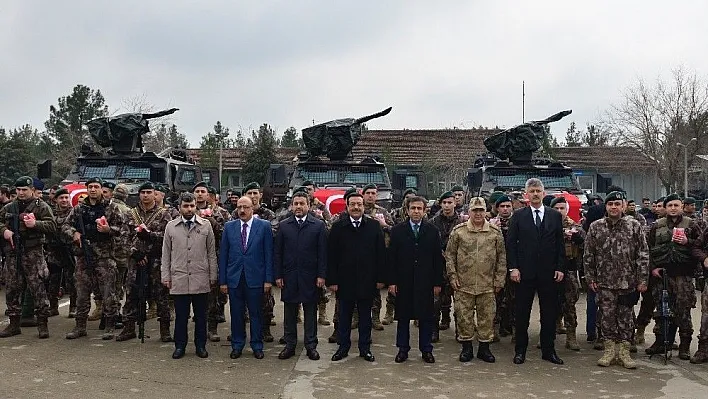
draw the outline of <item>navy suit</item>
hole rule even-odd
[[[245,251],[242,245],[241,234],[243,221],[239,220],[226,222],[222,236],[219,257],[219,284],[228,286],[230,305],[232,343],[232,350],[242,351],[245,344],[245,325],[244,314],[246,305],[251,319],[250,326],[250,346],[255,351],[263,351],[262,330],[262,303],[264,284],[273,282],[273,238],[270,223],[254,217],[251,221],[250,231]]]

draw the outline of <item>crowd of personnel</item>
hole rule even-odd
[[[554,348],[555,334],[565,334],[565,348],[579,351],[576,306],[582,289],[587,291],[587,341],[604,352],[597,365],[606,367],[616,362],[627,368],[637,368],[630,354],[643,342],[647,326],[654,320],[655,342],[645,350],[648,355],[671,353],[678,335],[678,358],[696,363],[708,362],[708,294],[703,275],[708,266],[708,200],[698,213],[695,200],[674,194],[654,200],[643,197],[640,210],[620,187],[609,187],[607,197],[592,196],[577,222],[568,216],[568,204],[563,196],[547,196],[539,179],[527,180],[524,196],[497,192],[467,200],[462,185],[442,194],[432,207],[412,189],[406,190],[402,207],[389,211],[376,204],[377,186],[372,184],[345,192],[346,210],[334,216],[314,195],[317,185],[308,180],[295,190],[290,203],[273,212],[261,203],[262,191],[258,183],[249,183],[241,193],[231,189],[221,204],[216,189],[202,182],[166,203],[167,187],[149,182],[140,185],[137,206],[127,206],[128,188],[95,178],[86,181],[86,196],[74,207],[68,190],[55,185],[43,200],[40,181],[24,175],[11,187],[0,187],[0,232],[3,238],[4,283],[9,324],[0,333],[2,339],[20,334],[23,326],[37,326],[39,338],[49,338],[48,318],[59,315],[58,298],[69,294],[69,317],[75,319],[75,327],[65,335],[68,340],[87,336],[87,321],[99,321],[103,340],[127,341],[141,336],[145,320],[157,317],[161,342],[175,342],[174,358],[183,357],[187,340],[186,321],[193,315],[197,356],[207,357],[206,341],[219,342],[218,325],[225,322],[224,307],[230,301],[232,360],[241,356],[245,341],[245,324],[250,321],[250,342],[255,358],[263,358],[263,342],[273,342],[274,310],[273,284],[282,290],[284,335],[278,341],[285,346],[278,358],[293,357],[297,341],[295,323],[304,323],[307,356],[317,361],[317,325],[331,325],[326,309],[331,295],[336,296],[331,342],[340,344],[331,360],[347,358],[351,345],[350,330],[359,328],[359,356],[371,362],[371,330],[381,330],[397,321],[397,362],[408,360],[410,321],[417,326],[423,361],[433,363],[432,344],[440,340],[440,331],[453,328],[461,348],[459,360],[466,363],[474,357],[473,341],[478,341],[477,358],[494,363],[490,344],[509,336],[515,344],[514,364],[525,363],[531,305],[536,294],[541,308],[540,348],[544,360],[563,365]],[[690,310],[696,306],[696,290],[701,291],[702,314],[697,353],[689,354],[693,331]],[[379,290],[388,287],[385,304]],[[666,301],[670,312],[660,311]]]

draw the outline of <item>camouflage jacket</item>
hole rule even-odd
[[[144,210],[140,203],[132,209],[128,221],[128,230],[130,233],[131,255],[142,255],[158,261],[161,259],[162,243],[166,226],[172,219],[170,214],[164,207],[154,206],[148,210]],[[148,231],[139,232],[136,230],[141,224],[145,224]]]
[[[486,221],[481,229],[475,229],[471,221],[453,227],[445,252],[447,275],[452,286],[457,281],[461,286],[460,291],[474,295],[489,293],[504,286],[507,272],[506,255],[504,240],[500,229]]]
[[[113,203],[120,209],[124,216],[126,223],[124,224],[124,228],[125,232],[120,237],[116,237],[115,244],[114,257],[122,261],[130,256],[130,232],[128,231],[128,227],[127,222],[131,216],[131,208],[121,200],[114,198],[110,201]]]
[[[405,207],[402,207],[398,208],[392,209],[390,214],[392,219],[393,219],[394,224],[398,224],[408,220],[408,215],[406,211]]]
[[[649,257],[647,241],[638,221],[630,217],[623,217],[614,223],[608,216],[591,223],[585,239],[583,262],[585,276],[588,283],[595,282],[602,288],[620,290],[633,291],[640,284],[648,284],[649,272]]]
[[[692,255],[692,249],[698,241],[700,236],[700,230],[693,221],[692,219],[684,216],[679,216],[675,219],[667,217],[658,219],[651,229],[647,238],[648,245],[650,252],[650,266],[652,269],[657,268],[665,268],[668,272],[669,276],[693,276],[696,271],[696,260]],[[683,227],[688,241],[685,246],[672,242],[673,229],[676,227]]]
[[[47,261],[49,264],[58,265],[63,264],[62,260],[66,258],[67,255],[73,256],[72,245],[72,238],[64,234],[60,230],[56,233],[48,237],[47,248]],[[57,226],[61,228],[71,212],[72,208],[70,207],[63,209],[58,206],[56,206],[54,210],[54,219]]]
[[[578,259],[581,257],[586,234],[581,225],[572,220],[570,217],[566,216],[563,220],[565,247],[566,258],[571,260]]]
[[[48,204],[40,199],[32,199],[24,201],[20,201],[16,199],[3,206],[0,210],[0,238],[7,229],[14,230],[13,223],[15,217],[19,214],[19,235],[15,232],[14,240],[20,237],[27,247],[41,247],[45,240],[45,234],[52,234],[56,232],[56,225],[52,211]],[[36,224],[34,228],[27,228],[23,220],[24,214],[34,213]],[[9,253],[11,247],[10,242],[1,238],[3,242],[3,246],[5,253]]]
[[[464,223],[462,218],[459,214],[455,213],[449,217],[445,216],[442,212],[440,212],[432,218],[430,222],[437,227],[440,233],[441,239],[442,249],[444,250],[447,246],[450,235],[454,227],[460,224],[460,223]]]
[[[209,221],[212,227],[214,234],[217,249],[219,247],[222,235],[225,227],[225,223],[231,220],[231,215],[223,208],[205,203],[200,207],[198,203],[197,209],[199,216]]]
[[[273,211],[261,205],[256,209],[254,209],[254,217],[262,219],[270,222],[273,235],[274,237],[277,232],[279,224],[277,217]],[[236,210],[232,215],[233,219],[238,219],[238,214]]]
[[[491,218],[489,221],[490,223],[499,227],[503,235],[503,236],[505,240],[507,236],[509,223],[511,219],[511,217],[507,218],[506,218],[498,216]]]
[[[391,216],[386,209],[376,204],[373,206],[365,206],[363,215],[370,218],[374,219],[378,223],[380,223],[378,218],[383,217],[386,226],[381,226],[384,233],[385,244],[387,248],[390,242],[390,229],[394,226],[394,222]]]
[[[326,204],[322,203],[319,199],[313,198],[311,207],[310,208],[310,212],[312,212],[314,216],[321,220],[325,222],[325,226],[331,223],[332,216],[326,206]]]
[[[92,206],[88,197],[87,197],[71,210],[68,216],[62,225],[62,233],[73,238],[73,235],[77,232],[85,234],[85,238],[88,243],[93,254],[101,258],[108,258],[114,256],[114,249],[117,242],[124,242],[124,236],[128,233],[126,229],[126,216],[121,210],[117,204],[111,201],[104,199]],[[101,233],[96,231],[96,219],[105,216],[107,223],[110,227],[110,233]],[[83,256],[87,248],[76,249],[76,255]]]
[[[173,220],[178,218],[181,216],[180,212],[178,208],[173,206],[169,204],[164,204],[164,206],[170,215],[172,219]]]

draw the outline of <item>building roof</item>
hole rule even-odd
[[[634,171],[652,169],[657,167],[654,161],[633,147],[611,146],[598,146],[596,147],[555,147],[551,150],[554,158],[566,164],[574,169],[593,170],[602,173],[618,171]]]
[[[236,148],[234,149],[223,149],[223,167],[225,170],[230,169],[241,169],[245,161],[245,151],[241,148]],[[298,153],[300,149],[294,148],[277,148],[276,156],[281,163],[289,163]],[[200,149],[194,148],[192,149],[187,149],[188,156],[192,158],[196,164],[200,163],[200,157],[202,150]],[[218,155],[218,149],[217,151],[217,157]]]

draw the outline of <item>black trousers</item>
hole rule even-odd
[[[185,295],[173,295],[175,306],[175,327],[174,336],[176,348],[185,348],[188,340],[188,322],[190,314],[190,303],[194,313],[194,324],[195,332],[194,343],[196,348],[205,348],[207,339],[207,304],[208,292],[203,294]]]
[[[359,317],[359,323],[358,328],[359,338],[358,347],[361,354],[370,350],[372,322],[371,310],[373,303],[373,298],[362,300],[351,300],[337,299],[340,311],[338,323],[338,331],[339,349],[347,353],[351,347],[351,324],[354,309],[356,305]]]
[[[304,315],[304,345],[307,350],[316,349],[318,343],[317,334],[317,302],[302,304]],[[284,303],[284,336],[287,348],[295,349],[297,344],[297,318],[299,303]]]
[[[516,296],[515,313],[516,321],[515,325],[516,329],[516,338],[515,353],[526,353],[529,341],[528,330],[532,307],[535,295],[538,293],[540,309],[541,328],[540,337],[541,348],[543,354],[548,354],[554,351],[555,329],[555,324],[560,310],[559,301],[559,288],[560,284],[550,279],[541,280],[537,279],[527,280],[522,275],[521,280],[516,289]]]

